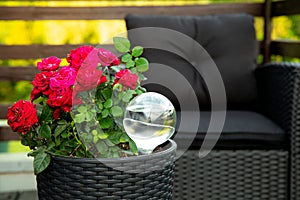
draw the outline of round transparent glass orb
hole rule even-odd
[[[124,117],[123,122],[124,128],[129,137],[135,142],[138,148],[139,152],[144,154],[148,154],[152,152],[157,146],[163,143],[169,139],[173,135],[175,131],[176,119],[176,113],[174,107],[168,98],[158,93],[152,92],[148,92],[140,95],[131,100],[126,108]]]

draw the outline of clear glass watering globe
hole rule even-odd
[[[174,107],[168,98],[158,93],[152,92],[148,92],[140,95],[131,100],[131,101],[126,108],[123,121],[124,128],[129,137],[135,142],[140,153],[145,154],[149,154],[159,145],[165,142],[173,135],[175,131],[176,119],[176,113]]]

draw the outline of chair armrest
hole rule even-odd
[[[259,67],[256,71],[257,85],[258,89],[259,103],[261,109],[263,113],[272,119],[282,127],[286,131],[290,132],[291,124],[297,119],[296,116],[300,115],[300,110],[297,109],[300,102],[300,63],[291,63],[286,62],[282,63],[269,63]],[[299,126],[300,129],[300,123]]]
[[[286,63],[269,63],[258,68],[256,72],[260,105],[263,113],[272,119],[282,127],[288,134],[290,141],[290,198],[295,199],[300,197],[300,63]]]

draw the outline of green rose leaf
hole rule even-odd
[[[115,37],[113,38],[114,46],[118,51],[123,53],[131,51],[130,50],[130,42],[127,38],[119,37]]]
[[[131,60],[132,58],[132,56],[128,53],[127,53],[123,55],[121,59],[123,63],[124,62],[127,62]]]
[[[29,144],[28,138],[22,138],[21,140],[21,144],[25,146],[29,146],[30,142]]]
[[[137,147],[135,143],[132,139],[129,139],[129,145],[131,152],[132,152],[136,155],[138,155],[138,151]]]
[[[102,129],[106,129],[110,127],[113,123],[113,120],[110,118],[104,118],[100,120],[100,126]]]
[[[104,89],[103,91],[102,89],[102,94],[106,100],[110,99],[112,96],[112,89]]]
[[[57,120],[57,124],[62,124],[60,125],[67,124],[67,121],[65,120],[59,120],[58,122]]]
[[[116,72],[119,72],[122,68],[122,66],[111,66],[111,69]]]
[[[55,128],[54,132],[54,136],[56,137],[62,133],[62,132],[66,130],[67,126],[66,124],[60,124]]]
[[[29,156],[34,157],[41,151],[38,149],[36,150],[31,151],[27,154],[28,158]],[[44,150],[44,149],[43,148],[43,150]]]
[[[79,106],[78,108],[78,112],[83,113],[85,113],[87,111],[87,107],[83,106]]]
[[[61,135],[63,139],[64,137],[64,139],[68,137],[68,136],[67,132],[62,132]]]
[[[105,109],[102,111],[102,118],[106,118],[109,114],[109,110]]]
[[[129,60],[126,64],[126,68],[130,68],[134,66],[135,64],[135,62],[131,60]]]
[[[49,144],[48,142],[47,149],[48,150],[50,150],[55,147],[55,143],[54,142],[50,142]]]
[[[122,102],[123,101],[127,103],[131,100],[134,94],[135,94],[137,93],[133,90],[127,90],[125,94],[122,98]]]
[[[135,63],[138,71],[140,72],[144,72],[148,70],[149,66],[148,60],[144,58],[140,58],[136,59]]]
[[[117,106],[113,106],[111,109],[111,114],[115,117],[121,117],[123,115],[123,111],[121,107]]]
[[[44,107],[36,107],[37,113],[38,118],[41,119],[42,119],[41,116],[43,108]]]
[[[105,155],[105,153],[108,149],[108,147],[105,142],[104,142],[100,140],[95,146],[97,148],[98,152],[99,152],[104,155]]]
[[[103,90],[99,89],[97,89],[96,94],[97,95],[95,95],[97,100],[101,103],[105,101],[104,97],[102,96],[103,94]]]
[[[92,120],[94,116],[94,113],[91,112],[87,112],[85,115],[86,121],[88,122]]]
[[[90,111],[93,113],[97,113],[97,110],[94,108],[93,107]]]
[[[137,46],[133,48],[132,51],[132,56],[136,57],[140,56],[143,52],[143,47],[139,46]]]
[[[45,121],[45,122],[52,121],[52,117],[53,111],[47,104],[43,107],[42,112],[40,118],[40,120]]]
[[[102,132],[97,136],[101,139],[107,139],[109,135],[110,134]]]
[[[33,164],[34,164],[34,171],[35,175],[36,175],[43,171],[47,168],[50,163],[50,155],[46,153],[44,152],[46,151],[42,151],[40,152],[35,156]]]
[[[42,137],[48,139],[52,138],[51,137],[51,130],[50,126],[46,124],[42,124],[38,130],[38,134]]]
[[[101,110],[103,109],[103,105],[100,103],[97,104],[100,111]]]
[[[98,133],[97,130],[92,130],[92,134],[95,136],[99,134]]]
[[[113,102],[111,98],[107,99],[107,100],[104,104],[105,109],[106,108],[110,108],[111,106],[112,108]]]
[[[81,123],[85,121],[85,114],[81,113],[80,114],[76,114],[75,117],[75,122],[77,123]]]
[[[140,74],[138,73],[136,68],[132,68],[130,69],[131,73],[136,74]]]
[[[59,137],[55,137],[55,141],[56,145],[60,145],[61,141],[61,138]]]
[[[121,136],[123,133],[121,132],[111,132],[109,135],[108,139],[113,143],[115,144],[119,144],[120,143],[119,140]]]
[[[147,79],[142,73],[138,73],[139,80],[142,81],[147,80]]]
[[[96,144],[98,142],[99,138],[98,136],[94,136],[93,139],[93,143]]]
[[[125,134],[125,133],[121,135],[120,140],[121,143],[129,142],[130,138],[126,135],[128,134]]]

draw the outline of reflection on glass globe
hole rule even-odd
[[[144,154],[149,154],[159,145],[165,142],[174,134],[176,122],[176,113],[174,107],[170,101],[164,96],[158,93],[152,92],[148,92],[140,95],[134,98],[128,105],[126,109],[123,122],[124,128],[127,133],[131,139],[135,142],[137,146],[139,151]]]

